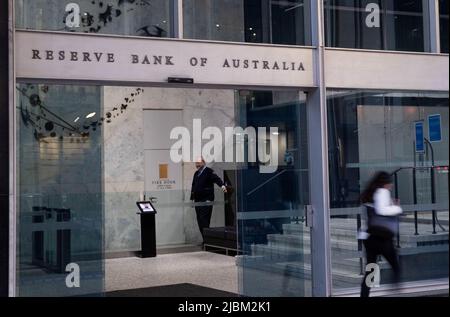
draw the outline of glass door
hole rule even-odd
[[[294,91],[288,92],[267,91],[251,92],[239,91],[240,126],[253,127],[259,131],[263,128],[268,133],[263,137],[258,134],[258,153],[261,154],[261,147],[272,159],[267,163],[258,159],[256,163],[249,162],[238,171],[239,192],[238,197],[238,243],[242,253],[237,260],[239,275],[239,291],[243,296],[298,297],[311,296],[311,247],[310,232],[306,225],[305,207],[309,201],[306,108],[305,95]],[[251,137],[245,140],[249,145],[252,141]]]

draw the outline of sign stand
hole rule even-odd
[[[155,216],[157,212],[151,203],[152,202],[137,202],[137,206],[139,207],[140,211],[138,214],[140,215],[141,227],[141,251],[139,255],[142,258],[157,257],[156,246],[156,239],[155,220]]]

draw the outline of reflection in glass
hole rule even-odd
[[[449,53],[449,1],[447,0],[439,0],[440,24],[441,53]]]
[[[100,87],[64,86],[53,86],[33,84],[18,84],[17,89],[17,134],[18,140],[17,155],[18,159],[17,238],[17,295],[22,296],[54,296],[95,295],[103,293],[103,254],[102,155],[100,119],[97,115],[86,119],[90,113],[101,113],[100,96]],[[80,272],[78,285],[76,276],[67,284],[66,278],[75,265]],[[70,272],[65,271],[70,263]]]
[[[23,29],[58,31],[88,33],[127,35],[150,37],[172,37],[172,28],[171,13],[172,1],[160,0],[119,0],[115,1],[87,0],[72,1],[68,0],[16,0],[16,27]]]
[[[264,0],[224,0],[220,1],[206,0],[185,0],[183,4],[184,20],[184,34],[185,38],[225,41],[295,45],[311,45],[309,18],[309,1],[297,0],[282,1]]]
[[[341,91],[333,90],[328,92],[328,125],[331,217],[331,240],[333,283],[335,292],[348,288],[359,288],[364,270],[362,241],[356,239],[358,231],[365,228],[365,210],[360,208],[359,197],[365,185],[375,172],[382,170],[392,173],[394,180],[393,197],[400,199],[404,214],[400,217],[399,232],[395,242],[398,248],[402,270],[402,281],[415,281],[438,278],[448,278],[448,231],[449,227],[448,198],[449,166],[448,120],[443,120],[441,129],[443,136],[441,142],[429,142],[428,116],[439,114],[443,118],[448,118],[449,112],[448,93],[383,92],[371,91]],[[424,125],[426,150],[423,152],[416,150],[415,122],[422,121]],[[381,284],[389,284],[392,280],[392,273],[385,260],[380,260]]]
[[[428,6],[424,7],[422,0],[400,0],[396,1],[386,0],[379,0],[375,1],[363,0],[354,1],[344,0],[325,0],[326,45],[330,47],[335,47],[365,49],[402,51],[417,51],[421,52],[429,50],[429,37],[425,23],[424,15],[428,13]]]

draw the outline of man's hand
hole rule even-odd
[[[224,193],[227,193],[227,189],[225,185],[224,185],[221,187]]]

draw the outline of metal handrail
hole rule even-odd
[[[395,198],[398,199],[399,197],[398,182],[398,173],[403,170],[412,170],[413,184],[413,196],[414,204],[417,204],[417,194],[416,171],[425,169],[430,170],[431,192],[431,201],[433,206],[436,202],[435,183],[435,174],[434,172],[436,168],[445,167],[449,166],[435,166],[434,156],[433,149],[431,145],[427,139],[425,139],[426,143],[430,145],[431,150],[432,154],[432,166],[424,167],[402,167],[394,171],[391,175],[393,175],[395,180]],[[436,224],[438,224],[442,231],[446,232],[445,228],[441,225],[437,216],[437,210],[432,208],[432,220],[433,234],[437,234],[436,228]],[[419,235],[418,226],[418,212],[414,210],[415,235]],[[398,232],[398,248],[399,246],[399,238],[400,232]]]
[[[420,213],[424,213],[429,212],[432,210],[441,211],[449,211],[449,204],[420,204],[416,205],[412,204],[413,205],[402,205],[403,213],[411,213],[416,211]],[[342,216],[357,215],[361,215],[364,211],[364,207],[358,206],[359,207],[339,208],[334,208],[330,209],[331,216]]]
[[[428,213],[432,211],[447,211],[448,213],[449,207],[448,203],[436,204],[406,205],[402,205],[403,214],[409,214],[414,212],[415,216],[415,221],[418,221],[417,217],[417,213]],[[343,208],[336,208],[330,209],[330,216],[356,216],[357,233],[361,230],[362,226],[362,216],[366,209],[362,206],[357,207]],[[360,266],[360,274],[364,275],[363,257],[362,256],[359,258]],[[358,251],[363,251],[363,246],[362,241],[358,240]],[[400,234],[398,234],[397,239],[397,245],[399,248],[400,240]],[[397,231],[400,233],[400,230]]]

